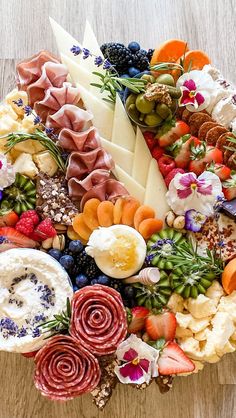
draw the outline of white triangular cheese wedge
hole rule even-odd
[[[128,150],[133,152],[135,147],[135,133],[132,125],[126,112],[122,102],[119,95],[117,93],[116,99],[113,128],[112,135],[112,142],[113,142]]]
[[[85,89],[89,90],[90,88],[91,74],[86,70],[79,64],[75,63],[72,59],[65,55],[66,54],[61,53],[61,59],[63,63],[67,66],[71,79],[73,83],[80,83]]]
[[[50,22],[56,41],[59,52],[62,53],[70,58],[78,64],[81,60],[81,55],[75,56],[74,56],[70,50],[71,49],[73,45],[78,45],[82,49],[82,45],[74,38],[64,29],[53,19],[49,17]]]
[[[94,33],[91,26],[87,20],[86,21],[86,22],[83,40],[82,44],[84,48],[88,49],[92,54],[96,56],[100,56],[104,58],[99,46],[98,42]],[[98,71],[103,74],[105,74],[105,70],[100,65],[99,69],[94,63],[94,57],[89,57],[89,58],[81,60],[81,65],[87,70],[92,73],[94,71]]]
[[[145,187],[146,185],[149,170],[149,166],[152,159],[152,157],[149,149],[146,144],[146,142],[143,136],[142,132],[138,126],[137,125],[136,137],[136,141],[134,155],[134,160],[132,173],[132,177],[139,183],[143,186]]]
[[[129,175],[117,165],[116,166],[113,172],[118,180],[123,183],[125,187],[129,193],[140,201],[140,203],[143,203],[144,201],[145,192],[145,188],[143,187],[138,183]]]
[[[102,147],[108,152],[110,153],[115,163],[117,163],[120,167],[122,169],[128,174],[131,174],[132,170],[133,162],[133,153],[103,138],[100,138]]]
[[[107,138],[111,138],[112,132],[114,112],[109,106],[107,106],[103,100],[100,100],[91,93],[80,84],[76,83],[77,87],[79,87],[82,100],[86,109],[86,110],[90,111],[93,115],[92,123],[98,129],[100,136]]]
[[[162,175],[159,170],[158,165],[156,160],[152,158],[149,169],[147,181],[146,185],[146,189],[144,203],[150,206],[154,209],[156,213],[156,217],[162,219],[164,222],[165,215],[170,208],[169,207],[166,200],[166,195],[167,189]]]

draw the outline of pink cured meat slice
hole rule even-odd
[[[42,50],[37,54],[32,56],[28,59],[20,62],[16,65],[18,80],[18,86],[19,90],[26,90],[29,85],[37,80],[41,76],[42,70],[42,66],[48,61],[56,63],[60,62],[56,57],[46,50]]]
[[[44,99],[45,95],[45,90],[53,86],[56,87],[61,87],[65,81],[68,73],[67,67],[63,64],[51,62],[46,62],[42,68],[42,72],[40,78],[36,81],[28,86],[27,92],[29,99],[29,103],[32,107],[35,102],[39,101]]]
[[[94,354],[100,356],[110,354],[115,352],[119,344],[125,339],[127,332],[127,324],[126,313],[120,294],[112,288],[101,285],[94,285],[92,286],[88,286],[76,292],[72,300],[72,313],[70,329],[70,334],[82,344],[86,348]]]
[[[64,104],[77,104],[80,99],[80,95],[78,87],[74,87],[69,83],[65,81],[61,87],[49,87],[45,92],[43,99],[35,103],[34,108],[35,112],[39,115],[42,120],[45,121],[48,115],[54,113],[60,109]]]
[[[87,122],[91,121],[93,115],[89,112],[82,109],[74,105],[68,104],[64,104],[58,111],[52,115],[48,116],[46,124],[47,127],[57,129],[55,130],[60,130],[64,128],[70,129],[76,132],[81,131],[85,126]]]
[[[61,147],[66,150],[71,151],[78,151],[87,152],[97,148],[101,146],[100,139],[97,129],[95,127],[91,127],[85,131],[79,132],[75,132],[71,130],[66,128],[61,130],[59,134],[58,142]]]
[[[81,181],[75,178],[73,178],[69,179],[68,184],[69,196],[74,200],[81,200],[81,199],[86,192],[91,189],[98,184],[102,183],[110,177],[110,172],[106,170],[100,169],[96,169],[98,170],[94,170],[89,174],[87,175],[85,179],[81,180]]]
[[[66,401],[74,398],[80,395],[91,392],[99,383],[101,375],[100,367],[98,361],[91,352],[78,343],[73,337],[64,335],[58,335],[50,338],[46,344],[38,351],[34,359],[36,366],[34,381],[36,388],[46,397],[52,400],[57,400]]]
[[[96,198],[100,200],[101,201],[108,200],[113,202],[113,203],[120,197],[129,195],[129,193],[126,189],[122,183],[114,179],[109,179],[93,187],[92,189],[85,193],[80,203],[80,209],[82,213],[84,205],[86,201],[92,198]]]
[[[90,173],[96,169],[102,169],[109,170],[114,167],[114,163],[110,154],[109,154],[102,148],[100,147],[88,152],[77,152],[79,151],[72,152],[69,158],[67,171],[66,178],[69,179],[75,177],[80,180]]]

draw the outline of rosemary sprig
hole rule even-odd
[[[180,70],[181,74],[185,73],[184,72],[184,70],[183,65],[177,63],[165,62],[163,63],[158,63],[150,67],[150,70],[153,71],[166,71],[175,70]]]
[[[147,80],[139,78],[125,78],[119,77],[110,71],[107,70],[105,75],[98,72],[93,72],[93,74],[100,78],[100,83],[91,83],[91,85],[100,89],[100,94],[107,90],[108,94],[108,98],[103,98],[103,100],[107,101],[114,104],[116,100],[116,93],[120,91],[125,87],[134,93],[138,94],[145,91],[145,87],[148,82]]]
[[[61,155],[61,150],[52,139],[47,136],[45,132],[41,131],[40,129],[36,129],[35,132],[30,134],[18,132],[19,133],[12,133],[7,136],[6,150],[5,154],[9,153],[14,146],[19,143],[29,140],[33,140],[37,141],[47,149],[54,160],[62,171],[66,171],[66,165]]]
[[[63,332],[63,333],[68,331],[70,323],[71,315],[71,307],[69,298],[67,298],[66,306],[66,310],[64,312],[63,310],[61,314],[55,314],[54,317],[55,319],[48,321],[44,322],[38,326],[41,327],[43,331],[43,333],[47,333],[50,332],[54,334],[52,335],[59,333]]]

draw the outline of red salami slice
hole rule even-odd
[[[58,335],[52,337],[38,352],[35,357],[36,369],[34,379],[35,386],[44,396],[52,400],[59,400],[64,401],[72,399],[82,394],[90,392],[96,388],[100,380],[101,372],[98,361],[94,356],[78,343],[73,337],[64,335]]]
[[[92,286],[88,286],[76,292],[72,300],[72,313],[70,330],[70,334],[75,338],[86,348],[94,354],[100,356],[114,353],[120,343],[125,339],[127,332],[127,326],[126,313],[120,294],[115,290],[106,286],[100,285],[94,285]]]

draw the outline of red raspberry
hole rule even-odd
[[[48,239],[46,238],[54,237],[57,233],[52,224],[52,223],[51,219],[47,218],[39,223],[33,232],[31,236],[31,238],[38,241],[42,241]]]
[[[169,187],[169,185],[171,181],[175,176],[177,173],[181,173],[182,174],[186,172],[182,169],[180,168],[176,168],[172,170],[171,170],[165,178],[165,180],[164,178],[167,187]]]
[[[24,212],[23,212],[20,217],[20,219],[30,219],[34,222],[33,223],[35,226],[39,224],[40,220],[38,215],[36,211],[34,210],[29,210]]]
[[[174,169],[176,165],[175,166],[175,161],[171,158],[167,156],[161,156],[163,157],[159,158],[158,163],[159,168],[163,176],[166,177],[169,172]]]
[[[34,224],[31,218],[25,218],[21,219],[16,223],[15,228],[17,231],[25,235],[26,236],[30,237],[34,229]]]
[[[157,161],[161,158],[159,157],[162,157],[164,153],[164,149],[162,147],[156,146],[152,149],[151,153],[154,159],[156,159]]]
[[[143,135],[147,144],[148,147],[151,151],[154,148],[157,143],[157,140],[155,138],[155,133],[154,133],[150,131],[146,131],[142,133],[144,134]]]

